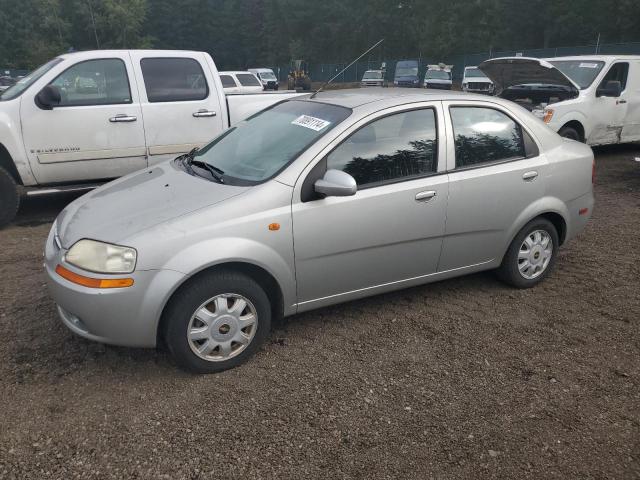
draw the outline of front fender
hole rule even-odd
[[[15,166],[21,181],[24,186],[32,186],[38,184],[32,172],[24,147],[21,134],[20,113],[20,99],[16,99],[2,103],[0,113],[0,144],[6,149],[12,160]]]
[[[564,113],[558,112],[561,114],[555,119],[555,113],[552,120],[549,125],[555,132],[559,132],[559,131],[563,126],[572,121],[580,123],[583,127],[585,134],[585,138],[588,138],[591,132],[591,126],[589,121],[586,115],[581,112],[575,110],[571,110],[563,114]],[[553,103],[549,108],[554,108]]]
[[[186,275],[185,280],[213,266],[237,262],[250,264],[261,268],[269,273],[276,281],[280,287],[283,297],[285,315],[295,313],[296,295],[296,288],[294,266],[291,259],[286,259],[274,249],[262,243],[247,238],[221,237],[196,243],[176,252],[161,268],[180,272]]]

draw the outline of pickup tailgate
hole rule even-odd
[[[228,121],[230,126],[245,119],[254,114],[279,102],[300,96],[309,95],[309,92],[301,93],[292,91],[290,92],[264,92],[252,94],[230,94],[226,95],[228,117]]]

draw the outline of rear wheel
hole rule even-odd
[[[212,373],[232,368],[241,364],[254,354],[269,333],[271,320],[271,306],[266,294],[259,284],[246,275],[235,272],[211,272],[200,275],[177,292],[168,305],[163,318],[165,342],[179,366],[194,373]]]
[[[567,126],[565,126],[560,129],[558,133],[562,137],[571,139],[577,141],[582,141],[579,133],[575,128]]]
[[[0,228],[2,228],[9,224],[15,217],[19,208],[20,202],[20,196],[16,182],[10,173],[0,166]]]
[[[559,237],[554,225],[549,221],[543,218],[537,218],[528,223],[516,236],[509,247],[497,272],[500,278],[505,282],[517,288],[529,288],[538,284],[549,274],[555,263],[559,246]]]

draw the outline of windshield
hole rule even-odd
[[[465,71],[464,76],[468,78],[472,77],[473,78],[482,78],[486,79],[487,78],[482,71],[477,68],[473,67],[475,68],[471,68],[465,69]]]
[[[276,80],[276,78],[273,72],[269,71],[270,72],[259,72],[259,75],[261,79],[266,80]]]
[[[364,73],[363,79],[382,79],[382,72],[368,71]]]
[[[452,73],[441,70],[427,70],[425,78],[429,79],[450,80],[451,78],[451,74]]]
[[[198,160],[203,161],[223,172],[222,180],[227,184],[250,185],[262,182],[274,176],[291,162],[303,151],[351,114],[351,110],[343,107],[315,102],[294,100],[282,102],[251,117],[233,127],[199,151],[194,157]]]
[[[399,66],[396,68],[395,75],[396,77],[403,76],[417,76],[418,74],[418,67],[416,66]]]
[[[589,87],[603,67],[604,62],[600,61],[570,60],[562,61],[551,61],[550,63],[568,77],[582,89]]]
[[[61,58],[56,58],[41,66],[37,69],[16,82],[16,84],[4,91],[0,96],[0,100],[11,100],[19,96],[31,85],[57,64],[64,60]]]

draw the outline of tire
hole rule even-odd
[[[526,224],[515,237],[509,247],[497,272],[500,279],[506,283],[517,288],[530,288],[536,285],[546,278],[555,265],[559,244],[559,237],[556,229],[552,223],[546,219],[539,217]],[[549,240],[551,249],[550,255],[544,245],[545,234]],[[539,245],[533,240],[537,238],[536,232],[544,232],[539,235],[542,241]],[[525,241],[528,237],[533,247],[525,245]],[[527,267],[526,262],[531,266]]]
[[[572,127],[565,126],[560,129],[558,133],[561,137],[568,138],[576,141],[581,142],[581,137],[578,131]]]
[[[164,341],[179,367],[194,373],[214,373],[233,368],[243,363],[254,354],[269,334],[271,322],[271,307],[267,294],[257,282],[242,273],[229,271],[205,272],[186,284],[173,296],[164,312],[162,321]],[[197,339],[189,340],[187,331],[192,332]],[[241,335],[246,344],[236,341]],[[251,318],[251,313],[256,322],[250,326]],[[244,301],[247,307],[242,306],[240,301]],[[200,349],[200,355],[196,353],[195,349]],[[237,307],[237,315],[232,312]]]
[[[0,166],[0,228],[7,226],[15,217],[19,208],[21,199],[16,182],[10,173]]]

